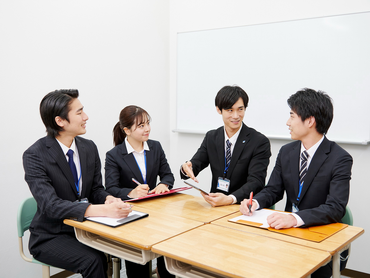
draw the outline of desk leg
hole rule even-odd
[[[333,256],[332,261],[333,278],[340,278],[340,252],[336,252]]]

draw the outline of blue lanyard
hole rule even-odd
[[[226,154],[225,156],[225,165],[224,174],[225,176],[231,163],[230,161],[230,164],[226,166]]]
[[[299,202],[300,197],[303,185],[304,181],[301,183],[299,183],[299,191],[297,199],[297,202]]]
[[[79,187],[80,182],[82,174],[81,166],[81,162],[80,164],[80,174],[77,184],[75,183],[76,188],[78,196],[80,196]]]
[[[134,155],[134,157],[136,162],[138,166],[140,172],[142,176],[142,178],[144,182],[144,184],[147,184],[146,180],[146,176],[144,180],[144,178],[140,167],[135,157]],[[144,157],[145,167],[145,171],[147,168],[146,153],[145,149],[144,152]],[[147,174],[147,171],[146,172]]]

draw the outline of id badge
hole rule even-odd
[[[222,177],[219,177],[218,180],[217,189],[221,190],[225,192],[228,192],[229,190],[230,184],[230,180],[226,179],[227,178],[223,179]]]
[[[292,212],[295,213],[299,211],[299,209],[294,202],[292,205]]]

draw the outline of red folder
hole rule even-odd
[[[159,194],[149,194],[143,197],[135,198],[127,200],[124,201],[126,202],[130,202],[143,200],[149,198],[157,197],[159,196],[163,196],[178,192],[186,190],[193,188],[189,186],[190,187],[182,187],[174,189],[172,189],[169,191]]]

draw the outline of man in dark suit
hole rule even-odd
[[[279,152],[273,172],[266,187],[254,197],[250,213],[248,206],[249,200],[245,200],[241,203],[240,210],[244,215],[251,215],[256,209],[269,207],[283,198],[284,192],[286,192],[287,198],[285,210],[293,213],[288,215],[275,213],[268,217],[268,225],[277,229],[305,226],[322,225],[341,221],[344,215],[349,196],[349,188],[351,176],[352,158],[348,153],[334,142],[328,140],[325,135],[330,127],[333,117],[333,107],[330,97],[323,92],[305,88],[288,98],[288,104],[291,109],[290,116],[287,122],[292,139],[296,141],[283,146]],[[314,272],[311,277],[331,277],[331,263]],[[346,266],[346,260],[341,262],[341,270]]]
[[[208,131],[200,147],[191,160],[184,163],[180,170],[180,174],[183,179],[191,178],[197,182],[196,175],[210,164],[212,175],[212,182],[209,196],[202,193],[203,198],[213,206],[229,205],[239,202],[248,197],[251,191],[255,193],[259,192],[265,185],[266,172],[271,154],[269,140],[262,134],[244,124],[243,120],[249,99],[245,91],[241,88],[237,86],[225,86],[218,93],[215,99],[216,110],[221,115],[225,125],[215,130]]]
[[[47,94],[40,103],[40,113],[47,130],[47,136],[40,139],[24,152],[23,159],[25,174],[25,179],[37,203],[37,211],[30,226],[30,238],[29,245],[30,253],[38,260],[47,264],[81,274],[85,277],[94,277],[98,278],[107,276],[107,262],[104,254],[77,241],[72,227],[63,224],[64,218],[72,218],[83,222],[84,217],[95,216],[126,217],[131,210],[129,205],[125,204],[121,199],[115,198],[107,193],[102,185],[101,170],[101,164],[96,145],[91,141],[77,136],[86,133],[86,122],[88,118],[78,98],[78,90],[58,90]]]

